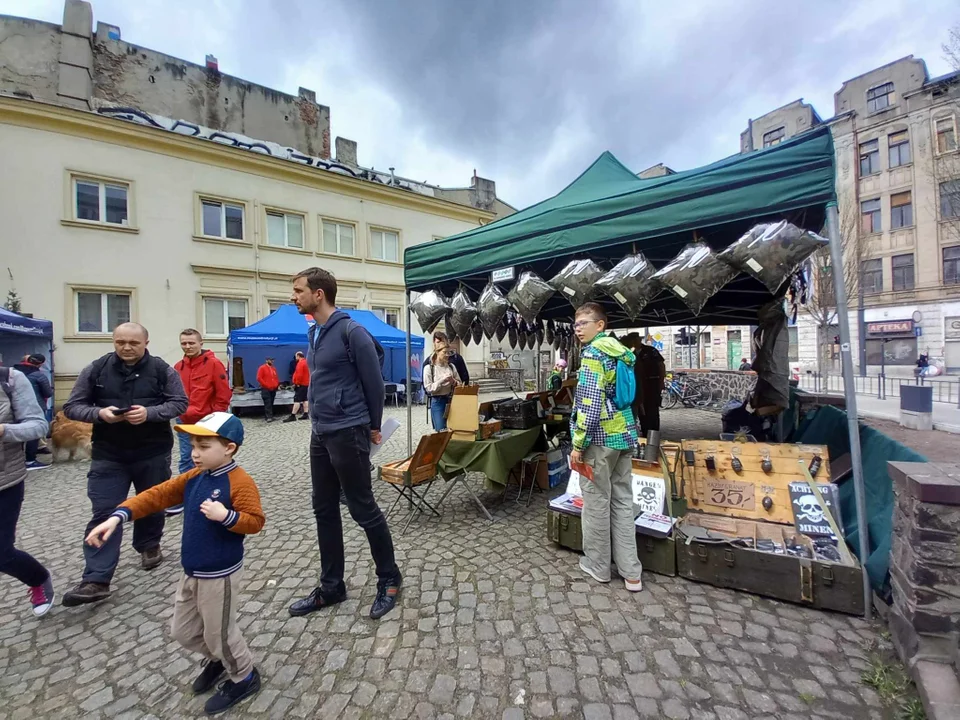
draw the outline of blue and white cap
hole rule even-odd
[[[215,412],[206,416],[195,424],[183,425],[175,425],[174,429],[179,432],[197,437],[220,437],[240,446],[243,442],[244,436],[244,430],[241,420],[234,415],[226,412]]]

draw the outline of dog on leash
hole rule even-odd
[[[92,424],[69,420],[62,411],[57,413],[51,425],[51,440],[54,462],[61,462],[73,460],[89,459],[91,455],[92,429]]]

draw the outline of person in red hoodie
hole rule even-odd
[[[274,418],[273,409],[274,403],[279,385],[279,378],[272,357],[267,357],[264,364],[259,367],[257,373],[257,381],[261,389],[261,397],[263,402],[266,422],[272,422]]]
[[[179,339],[184,358],[173,367],[179,375],[188,399],[188,407],[176,422],[183,424],[194,424],[213,412],[228,412],[232,396],[225,367],[212,351],[203,349],[203,337],[197,329],[187,328],[181,332]],[[180,454],[178,474],[182,474],[194,468],[189,436],[178,433]],[[183,505],[177,505],[166,510],[166,515],[171,516],[183,513]]]
[[[283,422],[295,422],[298,418],[298,413],[300,420],[309,420],[308,393],[310,378],[310,371],[306,360],[302,352],[297,352],[295,357],[297,362],[295,370],[292,376],[292,383],[294,387],[294,402],[291,413]]]

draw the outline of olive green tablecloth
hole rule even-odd
[[[440,472],[444,478],[450,478],[465,472],[481,472],[491,481],[500,485],[506,485],[510,470],[522,459],[534,449],[543,436],[542,426],[538,426],[525,430],[505,430],[502,436],[487,440],[471,442],[451,440],[438,464]]]

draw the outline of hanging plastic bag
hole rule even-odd
[[[542,345],[544,341],[544,329],[542,320],[535,323],[535,328],[534,332],[536,337],[537,344]]]
[[[738,271],[723,261],[719,260],[707,244],[702,242],[687,245],[675,259],[653,275],[653,279],[659,282],[671,291],[687,305],[695,315],[699,313],[710,298],[738,275]]]
[[[805,260],[821,248],[828,245],[828,240],[816,234],[802,229],[785,221],[776,223],[762,224],[754,227],[716,257],[738,270],[747,273],[764,284],[771,293],[775,294]]]
[[[513,313],[508,313],[507,320],[508,337],[511,348],[516,349],[519,341],[519,335],[516,320]]]
[[[426,333],[432,332],[450,309],[450,302],[439,291],[431,290],[419,295],[410,305],[410,310],[416,315],[420,328]]]
[[[553,295],[556,291],[550,285],[532,272],[523,272],[512,289],[508,292],[507,298],[518,311],[523,319],[530,323],[534,322],[545,304]]]
[[[509,303],[497,286],[489,283],[481,294],[477,305],[480,318],[483,324],[484,330],[488,337],[492,336],[509,308]]]
[[[521,321],[518,324],[518,345],[520,350],[525,350],[528,346],[528,337],[525,323]]]
[[[473,340],[475,344],[479,345],[481,343],[484,334],[482,324],[479,319],[475,319],[473,323],[471,328]]]
[[[552,346],[554,343],[555,329],[555,325],[552,319],[547,322],[544,338],[547,344]]]
[[[641,252],[626,257],[597,281],[597,287],[617,302],[632,319],[639,317],[644,307],[656,297],[662,289],[662,285],[653,279],[656,269]]]
[[[605,274],[592,260],[584,259],[571,261],[556,275],[550,281],[550,285],[570,302],[574,308],[578,308],[595,294],[597,281]]]
[[[498,342],[502,342],[506,336],[508,331],[508,325],[505,317],[499,324],[495,330],[495,334]]]
[[[456,292],[451,299],[448,326],[460,337],[465,339],[471,337],[472,333],[471,327],[478,314],[477,305],[471,301],[465,289],[461,287]]]

